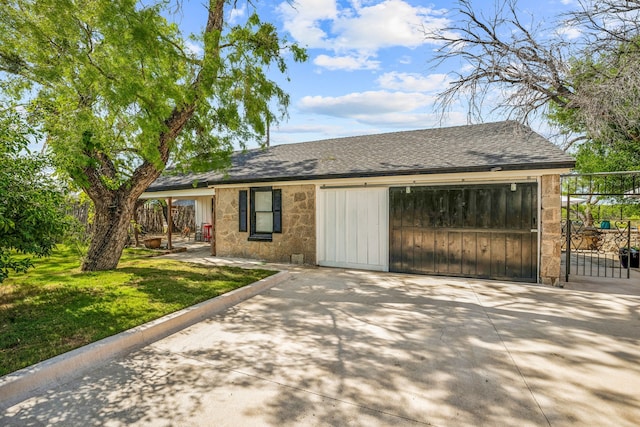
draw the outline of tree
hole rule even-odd
[[[640,39],[636,38],[617,45],[612,49],[598,53],[592,53],[578,60],[572,60],[569,76],[573,83],[574,91],[567,105],[561,106],[551,105],[551,120],[568,130],[584,134],[588,143],[593,146],[589,151],[595,150],[601,154],[611,154],[611,159],[606,160],[610,164],[601,171],[619,170],[637,163],[638,157],[637,151],[640,140],[640,112],[637,107],[640,102]]]
[[[482,120],[485,102],[494,90],[500,91],[504,100],[497,108],[524,122],[552,102],[559,106],[564,106],[574,90],[568,78],[567,43],[561,39],[551,41],[539,38],[540,27],[523,23],[515,0],[507,0],[499,4],[494,14],[487,16],[476,12],[469,0],[461,0],[458,8],[453,11],[458,15],[450,27],[424,35],[440,45],[434,59],[436,66],[451,60],[462,60],[465,66],[461,72],[452,72],[453,81],[439,96],[440,107],[444,111],[450,108],[459,97],[469,97],[469,113],[473,119]]]
[[[609,150],[625,149],[629,151],[640,135],[638,105],[640,94],[640,43],[639,34],[640,2],[616,0],[583,1],[575,12],[562,16],[561,26],[569,26],[582,32],[582,39],[569,42],[563,35],[560,27],[543,27],[536,24],[534,18],[519,11],[516,0],[507,0],[501,3],[494,13],[487,16],[475,11],[469,0],[462,0],[457,11],[459,17],[449,28],[426,36],[441,44],[436,60],[438,64],[453,59],[462,59],[469,67],[463,72],[456,74],[452,85],[440,94],[440,105],[443,111],[451,107],[458,97],[468,95],[470,99],[470,115],[482,119],[484,104],[489,94],[493,95],[496,88],[504,100],[496,108],[526,123],[533,117],[547,118],[551,112],[553,122],[560,125],[567,135],[567,148],[577,142],[592,141],[607,145]]]
[[[205,10],[207,19],[201,33],[188,42],[202,46],[202,52],[188,48],[188,43],[178,27],[164,18],[180,10],[181,2],[162,1],[140,2],[133,0],[16,0],[2,3],[0,16],[0,70],[5,75],[1,89],[15,99],[28,100],[29,109],[47,136],[47,144],[60,168],[93,200],[95,211],[95,229],[82,270],[110,270],[116,267],[127,239],[127,231],[136,200],[168,165],[191,169],[214,165],[220,167],[228,160],[235,144],[242,146],[253,139],[261,140],[265,133],[265,123],[277,121],[286,114],[289,98],[276,83],[267,77],[268,68],[275,65],[281,73],[285,73],[288,52],[297,60],[307,59],[305,51],[279,37],[273,25],[262,22],[254,12],[244,24],[231,27],[225,23],[225,11],[238,1],[209,0]]]
[[[47,158],[41,155],[34,155],[28,152],[29,140],[35,136],[35,132],[26,125],[18,113],[13,109],[0,110],[0,283],[9,276],[10,271],[23,272],[33,265],[30,258],[16,257],[15,252],[40,256],[48,256],[55,245],[64,233],[67,223],[64,211],[64,194],[47,170],[50,163]]]

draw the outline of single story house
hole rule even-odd
[[[575,161],[556,146],[527,127],[512,121],[358,136],[275,146],[235,153],[228,171],[161,177],[143,194],[143,198],[195,199],[197,223],[213,223],[212,253],[224,257],[238,257],[276,262],[301,262],[312,265],[440,275],[513,280],[557,285],[560,275],[561,206],[560,201],[560,174],[569,172]]]

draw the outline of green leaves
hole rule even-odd
[[[584,135],[584,140],[575,148],[576,160],[576,169],[582,172],[595,172],[633,170],[640,168],[640,111],[637,107],[640,102],[640,49],[636,40],[613,45],[610,50],[598,52],[595,56],[574,59],[571,63],[570,77],[574,92],[565,106],[552,105],[550,120],[561,127],[566,133],[576,133]]]
[[[14,101],[27,104],[37,128],[43,132],[58,171],[73,180],[94,201],[97,216],[115,221],[108,211],[128,212],[139,196],[160,174],[169,163],[185,170],[228,166],[231,150],[244,147],[251,141],[262,141],[269,123],[275,123],[286,115],[290,97],[268,76],[272,64],[284,74],[289,50],[296,61],[307,59],[304,50],[279,37],[273,25],[262,22],[256,14],[249,16],[245,24],[232,27],[225,25],[225,7],[236,4],[222,0],[211,0],[203,7],[204,31],[191,39],[202,45],[202,53],[191,52],[177,26],[168,20],[173,14],[171,1],[159,0],[141,2],[134,0],[14,0],[3,3],[0,24],[0,91]],[[94,251],[107,246],[96,239],[92,243],[88,258],[101,258]],[[117,246],[124,247],[123,233],[107,233],[103,239],[118,239]],[[117,228],[117,224],[107,224],[104,229]]]
[[[250,15],[245,24],[229,28],[223,25],[207,25],[208,31],[195,39],[202,44],[204,54],[199,56],[189,51],[184,38],[174,23],[168,22],[165,16],[171,16],[170,2],[141,3],[128,0],[16,0],[3,8],[0,24],[0,69],[6,73],[7,92],[15,98],[26,97],[31,101],[31,110],[40,112],[42,130],[48,135],[48,144],[56,158],[56,164],[74,178],[88,167],[99,168],[110,188],[126,183],[142,162],[151,162],[159,171],[165,167],[167,160],[163,160],[163,141],[169,141],[169,152],[183,159],[205,151],[215,157],[221,135],[241,147],[251,140],[261,140],[266,132],[266,122],[274,123],[285,115],[290,98],[266,75],[273,63],[282,74],[286,72],[286,52],[291,51],[296,62],[307,59],[304,50],[281,39],[272,24],[262,22],[256,13]],[[172,115],[180,109],[193,109],[198,126],[189,127],[190,131],[169,128]],[[208,7],[212,10],[221,10],[223,3],[211,0]]]
[[[9,275],[11,271],[18,273],[25,273],[28,269],[33,267],[33,262],[29,259],[17,259],[12,256],[10,252],[4,249],[0,248],[0,283],[2,283]]]
[[[24,121],[23,117],[14,109],[8,109],[0,112],[0,283],[8,276],[10,270],[21,272],[31,267],[31,261],[27,257],[17,261],[13,255],[17,252],[41,256],[49,255],[52,249],[64,233],[67,223],[64,210],[65,202],[64,193],[47,169],[51,165],[45,156],[28,153],[29,138],[35,138],[36,134]]]
[[[0,43],[4,60],[0,68],[10,74],[13,81],[31,83],[12,87],[35,87],[35,97],[24,91],[15,94],[29,97],[33,108],[42,114],[42,125],[49,138],[48,142],[62,168],[74,170],[88,166],[87,157],[93,158],[100,152],[112,161],[125,159],[123,152],[136,149],[141,153],[130,166],[145,160],[157,162],[159,155],[148,147],[158,146],[158,135],[166,129],[164,122],[176,106],[184,103],[192,75],[183,59],[183,44],[174,25],[169,24],[161,15],[160,5],[141,7],[132,1],[17,1],[1,19]],[[117,171],[111,179],[126,180],[129,174],[124,171]],[[91,147],[87,146],[86,133],[92,134]]]

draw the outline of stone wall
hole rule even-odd
[[[316,250],[315,185],[291,185],[272,188],[282,190],[282,233],[273,233],[271,241],[248,241],[250,232],[239,232],[239,190],[248,190],[250,188],[216,189],[215,225],[216,235],[216,255],[223,257],[235,257],[264,260],[270,262],[300,262],[300,254],[305,264],[316,265]]]
[[[541,282],[546,285],[559,286],[561,273],[561,242],[562,238],[561,221],[561,208],[560,179],[560,175],[544,175],[541,179],[541,244],[540,267],[539,273]]]

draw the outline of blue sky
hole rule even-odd
[[[271,141],[273,145],[346,136],[466,124],[468,118],[462,101],[443,120],[434,107],[436,95],[448,82],[447,73],[461,70],[465,63],[447,63],[434,70],[430,61],[436,46],[424,38],[424,29],[439,29],[450,23],[453,1],[428,2],[413,0],[324,0],[266,1],[255,2],[262,19],[276,25],[282,35],[308,49],[309,60],[303,64],[290,63],[290,83],[274,75],[291,97],[290,118],[271,130]],[[570,7],[571,0],[519,1],[521,8],[540,24]],[[180,25],[185,32],[196,31],[203,26],[206,18],[201,0],[184,3]],[[246,2],[238,1],[238,8],[226,18],[231,22],[245,18],[250,11]],[[477,10],[486,10],[490,15],[495,3],[491,0],[476,1],[472,3]],[[502,120],[500,116],[487,116],[485,121]]]

